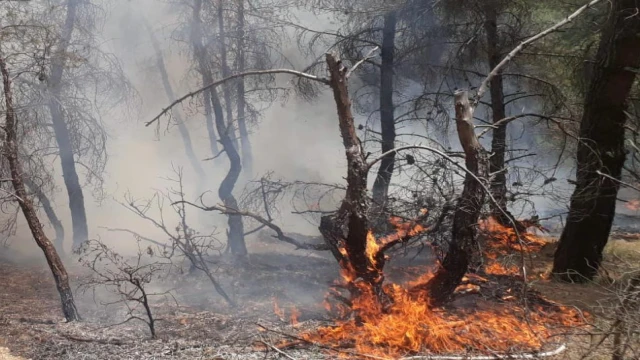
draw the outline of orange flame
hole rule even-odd
[[[341,316],[351,312],[358,314],[338,322],[335,326],[323,327],[313,332],[300,335],[306,340],[333,347],[347,346],[355,348],[356,352],[375,356],[398,357],[420,353],[452,353],[467,354],[470,350],[489,353],[523,350],[538,350],[545,339],[555,334],[554,329],[560,326],[582,326],[583,322],[579,312],[571,308],[556,306],[545,307],[535,306],[526,313],[524,309],[515,307],[511,303],[493,304],[491,310],[470,309],[442,310],[430,306],[428,294],[423,290],[415,291],[417,285],[427,283],[434,275],[431,271],[423,271],[419,277],[403,286],[392,284],[384,286],[383,290],[391,300],[391,305],[384,307],[380,302],[377,294],[364,282],[358,283],[360,295],[352,299],[350,306],[338,304]],[[492,218],[479,225],[492,234],[487,245],[487,257],[492,260],[485,270],[487,274],[513,275],[518,273],[517,267],[505,268],[495,261],[499,257],[515,250],[531,252],[541,249],[545,241],[531,234],[521,234],[522,243],[518,241],[513,230],[501,226]],[[372,265],[377,267],[376,257],[383,246],[410,234],[417,234],[426,230],[419,225],[392,217],[391,222],[396,228],[397,232],[377,240],[371,231],[367,235],[366,254]],[[479,292],[484,284],[490,283],[488,279],[475,274],[467,274],[456,290],[457,294]],[[353,281],[355,272],[350,264],[342,264],[343,279],[348,282]],[[504,302],[516,300],[516,296],[509,291],[501,297]],[[325,304],[329,311],[333,308],[327,300]],[[346,256],[346,249],[340,249],[341,253]]]
[[[634,199],[627,202],[626,202],[624,206],[629,210],[634,211],[640,211],[640,199]]]

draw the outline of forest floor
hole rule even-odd
[[[121,306],[106,307],[101,303],[109,300],[109,294],[78,292],[76,296],[83,322],[64,323],[55,284],[43,263],[27,265],[0,253],[0,360],[31,359],[207,359],[211,360],[283,358],[296,359],[328,359],[338,357],[337,353],[318,348],[288,349],[284,355],[271,346],[286,338],[285,334],[295,334],[333,323],[322,305],[329,286],[339,275],[337,265],[330,255],[292,249],[286,243],[254,243],[250,244],[250,263],[244,266],[222,265],[217,273],[240,306],[231,310],[214,291],[204,277],[184,277],[162,286],[172,286],[175,298],[155,302],[153,310],[157,317],[162,319],[157,326],[158,339],[152,340],[144,323],[133,321],[123,323],[125,312]],[[561,284],[543,279],[529,282],[531,286],[549,299],[563,304],[575,306],[597,315],[601,305],[611,295],[605,282],[589,284]],[[640,241],[612,240],[606,251],[606,266],[611,276],[622,272],[621,262],[640,262]],[[434,262],[429,251],[417,252],[410,256],[392,258],[386,269],[389,281],[402,277],[404,269]],[[530,274],[535,277],[549,271],[555,243],[551,243],[539,253],[531,256]],[[568,341],[568,350],[556,358],[579,358],[588,345],[588,338]],[[70,271],[74,285],[78,284],[84,274],[83,269],[72,265]],[[289,318],[293,312],[299,312],[297,324],[291,325]],[[276,315],[275,304],[280,309]]]

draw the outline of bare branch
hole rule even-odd
[[[324,84],[329,84],[328,80],[317,76],[290,69],[271,69],[265,70],[250,71],[231,75],[225,78],[218,80],[199,89],[188,93],[174,101],[167,107],[163,109],[161,113],[145,124],[146,127],[156,122],[161,117],[167,113],[175,106],[192,97],[212,88],[237,78],[242,78],[248,76],[275,74],[288,74],[320,82]]]

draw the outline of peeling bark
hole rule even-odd
[[[576,187],[571,199],[570,211],[554,257],[553,272],[557,278],[568,281],[589,281],[596,275],[602,259],[602,251],[607,243],[615,213],[616,201],[621,173],[626,157],[624,145],[627,100],[637,74],[632,70],[640,67],[640,18],[637,14],[637,2],[633,0],[613,0],[612,11],[601,37],[588,91],[586,95],[583,115],[581,123],[577,157]]]
[[[10,76],[4,58],[0,58],[0,68],[3,80],[6,110],[6,122],[4,127],[5,133],[5,141],[3,149],[3,154],[8,161],[12,179],[11,180],[19,204],[34,239],[43,252],[54,278],[61,300],[63,313],[67,321],[76,321],[80,319],[73,297],[67,272],[52,242],[46,237],[36,213],[33,202],[28,196],[22,176],[24,172],[18,156],[17,121],[13,103]]]
[[[73,246],[77,247],[88,239],[88,226],[83,193],[76,169],[70,133],[60,101],[62,90],[61,84],[69,45],[75,25],[78,0],[68,0],[66,17],[58,47],[51,60],[51,72],[48,82],[49,98],[48,105],[52,120],[55,137],[58,145],[64,181],[69,199],[69,205],[71,213],[73,233]]]
[[[426,290],[434,306],[441,305],[451,297],[467,271],[471,262],[478,252],[477,245],[476,228],[485,198],[485,192],[482,185],[478,180],[486,180],[489,165],[486,152],[479,142],[474,131],[473,118],[473,108],[470,104],[467,91],[456,91],[455,96],[456,124],[458,133],[458,137],[465,153],[465,163],[467,170],[472,174],[466,174],[462,193],[458,199],[453,220],[451,240],[447,253],[440,267],[433,278],[423,286],[417,288]]]

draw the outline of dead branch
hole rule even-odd
[[[267,70],[262,70],[250,71],[231,75],[222,79],[213,82],[201,88],[188,93],[174,101],[165,108],[155,117],[151,120],[145,123],[145,126],[149,126],[158,120],[164,115],[169,112],[172,108],[186,100],[199,94],[207,90],[223,84],[234,79],[241,78],[248,76],[278,74],[288,74],[299,77],[319,82],[325,84],[330,83],[327,79],[291,69],[271,69]]]
[[[593,7],[603,0],[593,0],[581,7],[563,20],[551,27],[533,36],[522,42],[511,51],[489,74],[483,81],[479,87],[475,97],[472,103],[472,107],[476,107],[486,91],[491,80],[493,78],[498,75],[503,68],[520,52],[528,45],[556,31],[565,25],[573,21],[577,17],[585,11]]]

